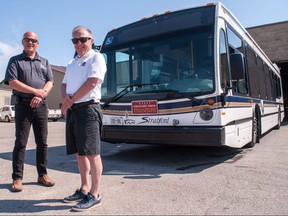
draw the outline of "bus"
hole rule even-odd
[[[280,72],[277,66],[273,64],[233,14],[221,3],[210,3],[205,5],[174,11],[170,11],[131,23],[108,32],[101,47],[101,51],[104,55],[107,63],[107,73],[102,88],[102,97],[103,123],[102,140],[111,143],[151,144],[158,145],[218,146],[226,146],[234,148],[252,147],[259,142],[262,135],[273,128],[279,128],[284,117],[284,110]]]

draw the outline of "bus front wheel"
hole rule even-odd
[[[252,138],[251,142],[246,145],[245,147],[248,148],[252,148],[256,145],[255,144],[260,142],[260,122],[259,111],[258,113],[256,109],[253,115],[252,126]]]
[[[273,128],[277,130],[280,129],[281,125],[281,111],[279,107],[278,114],[278,120],[277,125]]]

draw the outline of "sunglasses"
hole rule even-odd
[[[86,37],[82,37],[80,38],[73,38],[71,39],[74,45],[75,44],[76,44],[80,41],[82,44],[87,42],[87,41],[91,39],[92,38]]]
[[[25,38],[23,38],[23,41],[27,43],[29,43],[31,41],[32,43],[36,43],[39,41],[37,39]]]

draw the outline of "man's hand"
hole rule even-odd
[[[62,98],[62,102],[61,111],[64,116],[66,116],[67,110],[73,105],[74,101],[70,99],[72,98],[67,95],[66,96]]]
[[[9,86],[13,89],[14,89],[19,92],[30,94],[32,94],[39,98],[44,99],[48,96],[48,94],[52,87],[53,86],[51,81],[48,81],[45,85],[43,89],[36,89],[21,82],[17,80],[12,80],[10,81],[9,82]]]
[[[35,108],[41,103],[42,99],[42,98],[34,96],[31,101],[30,103],[30,107]]]
[[[34,94],[36,96],[42,98],[40,99],[45,99],[48,95],[48,94],[47,90],[41,89],[35,89]]]

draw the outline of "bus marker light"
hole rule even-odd
[[[209,98],[207,101],[207,103],[211,106],[215,104],[213,103],[215,103],[213,98]]]

